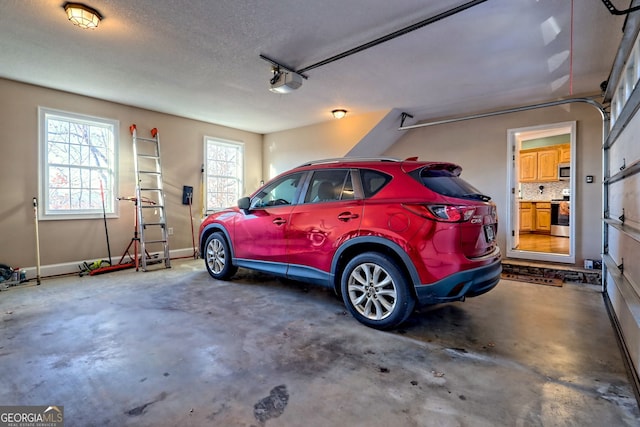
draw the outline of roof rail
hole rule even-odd
[[[369,162],[373,161],[388,162],[401,162],[402,160],[397,158],[387,157],[341,157],[339,158],[332,158],[316,160],[304,163],[298,166],[299,167],[309,166],[313,165],[333,163],[346,162]]]

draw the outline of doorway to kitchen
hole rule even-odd
[[[576,122],[563,122],[508,130],[509,173],[508,192],[509,208],[507,242],[507,257],[561,263],[575,263],[575,213],[570,207],[575,204],[575,181],[574,177],[576,152]]]

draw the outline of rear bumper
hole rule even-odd
[[[502,270],[501,260],[499,256],[496,260],[489,264],[473,269],[459,272],[437,282],[430,284],[426,284],[415,287],[416,294],[419,305],[424,305],[441,303],[464,300],[467,297],[472,297],[480,295],[487,292],[492,289],[498,284]]]

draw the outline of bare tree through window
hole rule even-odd
[[[243,143],[230,142],[207,137],[205,139],[205,155],[206,161],[205,165],[206,211],[210,212],[222,209],[236,204],[243,190],[244,148]]]
[[[104,208],[107,213],[114,213],[115,175],[115,145],[117,123],[110,121],[63,113],[45,109],[41,114],[43,132],[42,151],[45,157],[41,159],[43,177],[41,196],[44,200],[45,214],[51,215],[80,214],[94,214],[102,212],[104,200]]]

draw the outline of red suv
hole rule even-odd
[[[349,312],[363,324],[380,329],[389,329],[400,325],[412,312],[416,304],[422,305],[463,300],[489,291],[498,283],[502,269],[500,251],[495,240],[497,228],[496,206],[488,197],[460,178],[461,167],[450,163],[379,158],[373,159],[340,158],[311,162],[279,175],[249,197],[240,198],[238,206],[209,215],[200,226],[199,244],[208,272],[216,279],[229,280],[240,266],[296,280],[330,286],[341,296]]]

